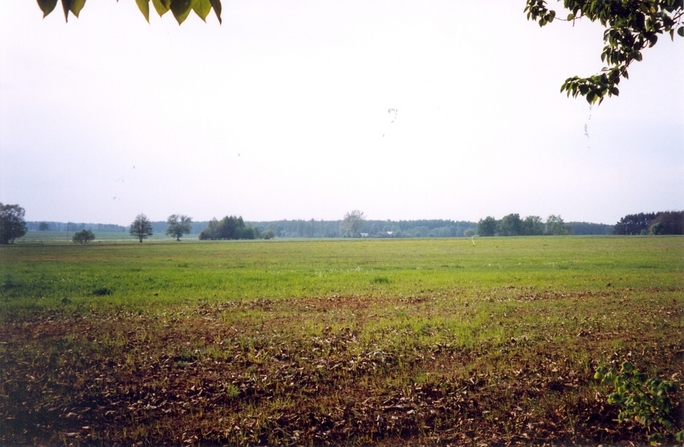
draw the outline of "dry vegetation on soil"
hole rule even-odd
[[[682,381],[684,353],[682,349],[684,238],[530,238],[505,240],[443,240],[362,242],[163,244],[146,247],[12,247],[2,252],[0,351],[0,443],[105,444],[353,445],[382,444],[551,444],[646,443],[648,432],[636,423],[617,424],[618,408],[606,402],[610,389],[593,379],[595,367],[629,360],[650,375]]]

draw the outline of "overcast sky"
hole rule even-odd
[[[601,70],[602,28],[588,22],[556,22],[544,28],[524,18],[524,1],[465,2],[453,0],[224,0],[223,26],[210,14],[206,24],[193,14],[180,28],[170,14],[147,23],[132,0],[88,2],[79,17],[65,22],[59,5],[45,20],[35,1],[5,2],[0,13],[0,201],[24,206],[27,220],[129,224],[141,212],[153,220],[164,220],[171,214],[186,214],[199,221],[239,214],[247,221],[289,219],[341,219],[348,210],[360,209],[371,219],[446,219],[475,221],[487,216],[560,214],[565,220],[614,223],[628,213],[684,209],[684,38],[663,38],[630,69],[630,80],[621,82],[620,94],[591,109],[584,99],[569,99],[558,90],[566,77],[593,74]]]

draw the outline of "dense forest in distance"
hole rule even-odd
[[[427,220],[403,220],[399,221],[385,220],[365,220],[361,232],[370,237],[390,237],[394,238],[411,237],[464,237],[476,232],[477,222],[435,219]],[[269,230],[273,231],[276,237],[283,238],[333,238],[340,237],[340,228],[341,220],[301,220],[259,221],[245,221],[245,223],[259,229],[262,234]],[[102,232],[112,233],[113,232],[127,233],[131,227],[113,224],[75,223],[26,221],[26,226],[29,231],[53,231],[72,232],[87,229],[95,233]],[[614,225],[580,222],[567,222],[572,234],[581,235],[602,235],[613,234]],[[190,236],[196,236],[209,225],[208,221],[192,222]],[[154,234],[164,234],[168,226],[167,221],[156,221],[151,223]]]

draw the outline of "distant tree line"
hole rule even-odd
[[[667,211],[663,212],[630,214],[621,218],[614,227],[614,234],[619,235],[644,235],[648,234],[661,235],[665,235],[684,234],[684,211]]]
[[[275,236],[281,238],[335,238],[355,235],[372,238],[402,238],[425,237],[465,237],[468,230],[475,231],[476,223],[472,222],[434,219],[430,220],[404,220],[398,221],[361,219],[361,223],[355,223],[353,227],[349,226],[352,222],[345,224],[344,220],[319,220],[312,219],[304,220],[252,221],[251,225],[260,230],[262,234],[270,229]]]
[[[111,224],[80,223],[70,222],[38,221],[27,221],[26,226],[28,231],[71,231],[90,230],[96,232],[120,232],[124,233],[128,230],[126,226]]]
[[[568,222],[567,224],[572,228],[571,234],[578,235],[609,235],[613,234],[614,230],[614,225],[603,224],[583,222]]]
[[[413,220],[370,220],[362,219],[362,225],[357,230],[358,236],[362,234],[370,238],[410,238],[433,237],[467,237],[478,234],[478,224],[474,222],[437,219]],[[255,238],[333,238],[344,237],[345,228],[342,224],[344,220],[311,220],[243,221],[244,226],[253,228]],[[131,227],[112,224],[98,224],[88,223],[32,221],[26,223],[27,231],[66,231],[73,232],[88,230],[98,233],[129,233]],[[564,224],[570,227],[569,233],[579,235],[600,235],[613,234],[613,225],[582,222],[569,222]],[[214,221],[202,221],[178,222],[185,235],[198,235],[210,225],[215,226]],[[149,221],[153,234],[168,234],[173,237],[178,237],[173,233],[167,231],[181,229],[168,221]],[[491,218],[494,222],[494,234],[498,234],[497,219]],[[250,231],[245,234],[250,237]],[[211,233],[204,233],[206,237]],[[189,223],[189,232],[186,231]]]
[[[540,216],[528,216],[522,219],[519,214],[515,213],[504,216],[502,219],[498,220],[490,216],[480,220],[477,224],[477,235],[482,236],[522,236],[545,235],[566,235],[574,233],[572,227],[564,222],[560,215],[550,215],[544,223]]]
[[[197,235],[208,225],[209,221],[198,221],[200,222],[190,221],[190,232],[185,234]],[[155,234],[161,234],[165,233],[169,225],[168,219],[167,221],[151,221],[152,229]]]

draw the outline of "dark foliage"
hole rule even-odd
[[[0,202],[0,244],[5,245],[13,243],[15,239],[23,236],[27,232],[25,220],[24,221],[25,210],[17,204],[11,205],[10,204],[4,205]]]
[[[671,211],[667,212],[659,212],[654,219],[650,222],[649,231],[651,234],[678,235],[684,234],[684,211],[675,212]]]
[[[255,239],[259,237],[259,230],[250,226],[245,224],[242,217],[230,216],[226,216],[220,221],[213,219],[208,225],[199,235],[199,240],[226,240],[249,239]]]
[[[569,222],[567,225],[571,227],[573,234],[578,235],[606,235],[613,234],[614,226],[612,225],[594,223],[582,222]]]
[[[496,234],[498,227],[498,222],[494,217],[488,216],[486,218],[479,221],[477,225],[477,232],[479,236],[493,236]]]

